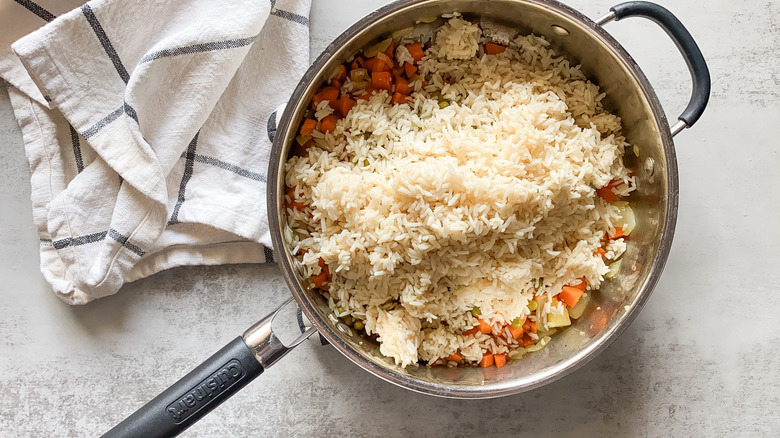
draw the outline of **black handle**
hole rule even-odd
[[[692,76],[693,82],[692,96],[688,105],[679,117],[689,128],[699,119],[707,105],[710,96],[711,82],[709,70],[705,60],[698,46],[691,35],[681,22],[668,10],[660,5],[643,1],[631,1],[616,5],[610,9],[615,15],[615,20],[635,16],[648,18],[656,23],[665,30],[673,40],[684,57]]]
[[[151,438],[176,436],[246,385],[263,372],[263,368],[242,338],[238,337],[220,350],[187,375],[105,434],[103,438]]]

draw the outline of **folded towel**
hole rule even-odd
[[[19,0],[5,15],[36,16],[44,26],[13,43],[10,50],[0,52],[0,75],[10,83],[9,92],[30,164],[34,218],[41,241],[41,271],[59,297],[73,305],[115,293],[125,283],[180,265],[273,262],[265,201],[267,167],[276,115],[308,65],[308,17],[311,0],[271,0],[219,2],[200,0],[172,2],[140,0],[96,0],[56,17],[41,3]]]

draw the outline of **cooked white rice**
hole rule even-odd
[[[564,58],[556,55],[545,39],[532,35],[518,37],[500,56],[482,54],[480,27],[456,17],[439,30],[419,67],[429,85],[411,96],[409,105],[392,105],[386,91],[358,103],[330,134],[313,133],[318,147],[310,148],[307,156],[290,158],[286,167],[286,185],[295,187],[296,197],[308,207],[302,210],[288,209],[288,242],[301,259],[305,275],[319,274],[318,258],[325,259],[333,276],[329,289],[332,306],[364,322],[367,333],[378,335],[382,353],[403,366],[444,357],[458,350],[466,361],[479,361],[484,351],[504,353],[517,346],[483,334],[464,336],[460,333],[478,323],[471,311],[476,305],[497,332],[505,323],[530,312],[526,306],[535,293],[554,295],[575,279],[584,276],[590,289],[597,289],[608,269],[601,257],[593,256],[606,232],[619,218],[618,208],[600,199],[594,191],[613,180],[631,181],[621,159],[626,144],[618,117],[605,111],[600,103],[604,95]],[[622,241],[610,245],[610,258],[617,258],[626,247]],[[450,105],[440,110],[440,100],[446,100]],[[409,55],[399,48],[399,59]]]

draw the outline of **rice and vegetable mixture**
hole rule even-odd
[[[334,317],[379,340],[381,353],[403,367],[414,364],[502,366],[528,352],[543,348],[553,333],[584,313],[592,291],[618,271],[625,238],[634,226],[633,214],[622,197],[628,196],[635,182],[621,161],[627,144],[621,133],[620,119],[602,108],[603,94],[578,69],[548,47],[548,41],[535,35],[519,36],[507,45],[485,40],[481,27],[455,15],[428,38],[395,37],[367,48],[341,67],[315,97],[286,166],[288,224],[284,236],[313,286],[321,290],[334,312]]]

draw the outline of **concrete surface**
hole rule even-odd
[[[780,231],[777,225],[780,212],[780,72],[777,51],[780,46],[780,4],[771,0],[662,1],[690,28],[710,63],[714,83],[710,107],[697,126],[677,138],[681,193],[677,232],[668,265],[657,289],[639,318],[608,350],[578,372],[537,391],[501,399],[481,401],[444,400],[416,394],[380,381],[354,366],[332,348],[306,344],[183,435],[189,437],[250,436],[636,436],[777,436],[780,418],[775,412],[780,392]],[[37,239],[32,224],[27,166],[19,133],[5,92],[0,92],[0,206],[0,298],[0,384],[5,394],[0,400],[0,437],[98,436],[235,336],[288,295],[276,267],[240,266],[175,269],[126,286],[118,294],[79,308],[70,308],[53,296],[38,271]],[[665,35],[651,24],[636,20],[607,25],[609,30],[637,57],[672,117],[685,105],[690,85],[684,64]],[[335,35],[385,1],[313,0],[311,54],[316,55]],[[570,5],[595,18],[606,12],[612,0],[567,0]]]

